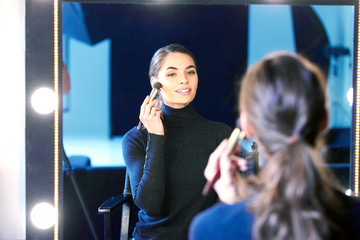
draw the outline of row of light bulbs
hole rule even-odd
[[[54,111],[57,103],[56,95],[54,91],[49,88],[43,87],[38,89],[32,94],[31,99],[31,104],[35,111],[41,114],[48,114]],[[55,221],[55,208],[50,203],[42,202],[35,205],[32,210],[30,217],[32,222],[37,228],[42,229],[49,229],[54,225]]]

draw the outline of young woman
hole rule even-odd
[[[352,218],[350,213],[359,214],[359,203],[342,193],[337,186],[333,176],[326,167],[319,149],[328,121],[328,115],[326,106],[325,79],[317,67],[302,57],[291,53],[280,52],[269,55],[249,69],[241,83],[240,102],[240,123],[247,136],[255,140],[263,157],[264,165],[259,175],[243,179],[239,173],[239,166],[244,166],[244,160],[232,154],[229,156],[223,153],[226,140],[212,153],[205,171],[206,179],[212,179],[217,171],[221,170],[220,179],[213,185],[222,202],[196,216],[191,225],[189,233],[191,240],[236,239],[276,239],[280,240],[284,239],[359,239],[359,220]]]
[[[187,239],[188,227],[195,214],[213,205],[218,197],[214,192],[207,197],[202,197],[201,193],[206,181],[203,174],[209,156],[223,139],[228,137],[232,130],[228,125],[207,120],[197,114],[191,104],[195,97],[198,85],[197,66],[193,54],[182,45],[172,44],[157,50],[151,61],[149,73],[151,84],[157,81],[162,85],[160,92],[162,99],[162,107],[157,106],[158,99],[148,103],[149,96],[143,101],[139,117],[144,126],[139,130],[135,127],[126,134],[123,139],[123,154],[129,175],[134,202],[140,209],[139,220],[133,233],[134,239],[157,239],[166,240]]]

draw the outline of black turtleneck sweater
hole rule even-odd
[[[197,114],[190,105],[181,109],[173,109],[163,104],[162,112],[165,131],[165,136],[148,133],[144,127],[139,130],[134,127],[123,136],[123,154],[129,175],[134,202],[140,208],[139,220],[134,231],[133,236],[136,240],[140,239],[183,240],[187,239],[189,225],[193,217],[199,212],[213,205],[217,200],[214,190],[208,197],[203,197],[201,193],[206,181],[203,172],[207,164],[209,156],[223,139],[230,136],[232,129],[224,123],[213,122],[205,119]]]

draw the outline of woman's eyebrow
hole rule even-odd
[[[173,69],[173,70],[177,70],[177,68],[175,67],[170,66],[166,68],[166,70]]]
[[[171,66],[170,66],[165,69],[168,70],[170,69],[173,70],[178,70],[178,68]],[[186,69],[195,68],[195,69],[197,68],[193,65],[190,65],[186,67]]]

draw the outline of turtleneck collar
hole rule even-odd
[[[162,108],[162,112],[164,117],[164,122],[165,126],[176,127],[181,127],[187,125],[191,123],[196,119],[200,117],[195,111],[193,108],[191,103],[184,108],[176,109],[168,106],[164,104],[163,104]]]

